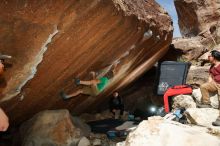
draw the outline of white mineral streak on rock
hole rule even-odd
[[[48,38],[42,46],[40,50],[36,56],[31,63],[26,64],[24,68],[27,68],[28,71],[31,65],[31,68],[29,72],[29,75],[27,75],[27,78],[23,80],[23,81],[17,88],[15,92],[11,94],[11,93],[6,94],[4,98],[0,101],[5,101],[10,99],[14,97],[20,93],[22,88],[24,87],[27,82],[33,78],[34,78],[35,74],[36,74],[38,65],[42,62],[44,54],[47,51],[48,47],[48,43],[49,45],[52,41],[52,38],[59,32],[57,28],[57,26],[55,26],[53,33],[51,33],[48,37]],[[24,99],[24,94],[23,97]]]

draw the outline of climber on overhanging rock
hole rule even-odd
[[[9,125],[9,121],[8,117],[5,113],[1,107],[0,110],[0,131],[6,131],[8,129]],[[5,55],[0,54],[0,76],[3,74],[5,66],[4,68],[4,60],[7,59],[11,58],[11,56]]]
[[[117,64],[113,64],[115,65],[112,65],[110,70],[104,75],[100,77],[97,77],[95,72],[94,71],[90,72],[91,76],[92,76],[92,80],[87,81],[83,81],[77,78],[75,80],[75,84],[78,85],[83,85],[83,87],[72,93],[68,95],[66,94],[62,91],[60,92],[60,96],[64,99],[68,99],[72,97],[74,97],[80,94],[90,95],[92,96],[96,96],[100,93],[105,89],[109,82],[109,80],[113,78],[115,74],[115,69]]]

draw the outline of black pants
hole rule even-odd
[[[120,115],[123,115],[124,110],[124,106],[123,105],[120,105],[112,107],[111,106],[110,110],[115,116],[115,112],[113,112],[114,108],[116,110],[120,110]]]

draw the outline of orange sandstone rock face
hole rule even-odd
[[[171,20],[167,13],[153,0],[142,1],[122,0],[95,0],[91,1],[85,0],[59,0],[54,1],[42,0],[34,1],[30,0],[12,1],[5,0],[0,3],[0,52],[14,56],[10,63],[12,63],[12,67],[7,69],[5,73],[5,78],[7,82],[7,86],[2,89],[1,98],[2,105],[11,118],[11,121],[21,122],[29,118],[34,114],[44,109],[50,109],[67,108],[77,113],[94,109],[101,102],[114,90],[124,87],[133,81],[153,66],[155,62],[163,56],[167,50],[168,46],[171,42],[173,29]],[[83,96],[79,96],[64,102],[59,96],[59,91],[64,90],[69,93],[77,88],[73,85],[73,78],[77,76],[85,80],[89,79],[88,73],[93,70],[98,71],[104,67],[108,67],[116,63],[118,64],[116,76],[105,90],[98,97]]]

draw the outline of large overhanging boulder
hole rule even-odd
[[[1,52],[13,56],[13,60],[11,60],[12,67],[7,69],[4,77],[7,83],[6,87],[2,88],[1,100],[3,109],[9,114],[11,121],[21,122],[39,111],[46,109],[68,108],[77,113],[94,109],[101,102],[114,90],[126,86],[149,69],[165,54],[172,39],[173,28],[171,19],[165,11],[153,0],[142,1],[124,0],[83,0],[79,1],[73,0],[63,0],[47,1],[43,0],[33,1],[8,1],[6,0],[1,2],[0,9],[0,38]],[[64,90],[67,92],[74,90],[73,85],[73,78],[77,76],[83,79],[89,79],[88,73],[93,70],[98,71],[104,67],[110,67],[114,63],[118,63],[118,70],[116,75],[111,83],[106,90],[96,97],[82,96],[78,96],[74,99],[67,101],[63,101],[59,96],[59,91]]]

